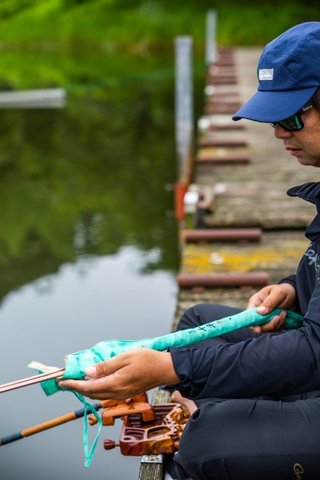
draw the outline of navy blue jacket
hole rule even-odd
[[[195,399],[215,397],[228,398],[244,398],[270,395],[280,397],[314,391],[320,389],[320,236],[320,183],[308,183],[288,190],[288,195],[300,197],[316,205],[317,214],[306,230],[306,236],[311,242],[300,262],[296,273],[280,281],[290,283],[295,287],[297,295],[297,310],[304,315],[304,323],[300,329],[262,335],[239,343],[204,348],[174,349],[170,350],[176,372],[182,382],[177,387],[184,396]]]

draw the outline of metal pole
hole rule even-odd
[[[206,33],[205,56],[205,61],[207,66],[213,63],[217,60],[217,50],[216,35],[217,15],[216,11],[211,9],[207,12],[206,21]]]
[[[193,103],[192,60],[192,38],[189,36],[183,36],[175,38],[175,57],[176,61],[175,90],[175,122],[176,150],[178,166],[177,171],[177,182],[175,186],[175,215],[176,219],[182,222],[185,216],[184,197],[191,180],[192,175],[193,155]]]
[[[193,41],[190,36],[180,36],[175,39],[176,65],[175,98],[175,122],[176,146],[178,161],[178,181],[188,183],[187,175],[188,177],[188,162],[192,148],[193,128],[193,93],[192,70],[192,49]]]

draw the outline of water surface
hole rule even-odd
[[[166,334],[170,329],[176,302],[175,276],[179,260],[176,222],[173,217],[173,197],[171,187],[176,178],[173,121],[173,79],[169,77],[151,81],[140,80],[127,86],[105,87],[100,95],[88,87],[80,97],[71,89],[66,108],[62,110],[22,110],[0,111],[0,204],[1,214],[0,237],[0,384],[32,374],[26,365],[36,359],[50,365],[62,366],[64,355],[90,346],[104,339],[117,338],[131,339]],[[118,439],[120,424],[104,429],[90,470],[83,467],[82,421],[78,420],[0,448],[1,479],[6,480],[54,480],[65,477],[71,480],[137,479],[139,458],[121,457],[118,451],[103,451],[102,438]],[[5,436],[80,407],[78,400],[70,393],[60,393],[46,398],[38,385],[0,395],[0,437]]]

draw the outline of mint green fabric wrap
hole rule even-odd
[[[248,309],[231,316],[193,328],[174,332],[160,337],[137,340],[110,340],[99,342],[91,348],[74,353],[67,356],[65,364],[65,372],[62,378],[85,379],[85,372],[88,366],[107,360],[121,353],[132,349],[143,348],[149,348],[160,351],[164,351],[171,347],[175,348],[184,347],[196,342],[202,341],[213,337],[222,335],[231,331],[245,327],[261,325],[269,321],[283,310],[275,309],[267,315],[261,315],[254,309]],[[302,326],[303,320],[302,316],[292,311],[288,310],[286,312],[285,329],[293,329]],[[50,395],[61,390],[54,379],[41,384],[46,394]]]

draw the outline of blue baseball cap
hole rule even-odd
[[[259,84],[257,91],[233,116],[233,120],[238,120],[242,118],[260,122],[273,123],[287,118],[298,112],[310,99],[320,85],[320,22],[304,22],[289,29],[266,45],[258,62],[257,73]]]

